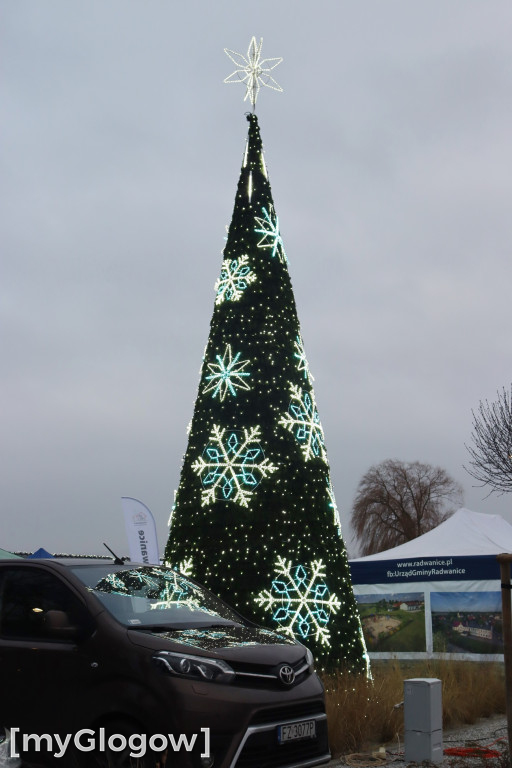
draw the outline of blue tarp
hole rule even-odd
[[[53,558],[53,555],[47,551],[43,548],[39,548],[39,549],[30,555],[28,555],[28,558],[38,559],[49,558]]]

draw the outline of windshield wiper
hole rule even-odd
[[[229,623],[220,623],[206,624],[196,625],[202,628],[215,629],[228,629],[226,628],[232,629],[243,626],[241,624],[235,623]]]
[[[136,625],[130,625],[126,628],[133,630],[149,630],[153,632],[179,632],[185,630],[202,629],[222,629],[222,630],[238,628],[244,626],[236,623],[197,623],[185,622],[182,624],[170,624],[146,625],[142,624]]]
[[[175,632],[182,631],[183,626],[167,625],[149,625],[139,624],[137,625],[128,625],[126,629],[137,630],[149,630],[153,632]]]

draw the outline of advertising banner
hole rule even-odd
[[[156,527],[152,513],[141,501],[128,497],[122,497],[122,505],[129,548],[129,555],[132,562],[151,564],[159,564],[159,558]]]
[[[353,584],[379,584],[404,583],[431,581],[457,581],[499,579],[500,575],[499,565],[495,555],[482,556],[424,557],[400,560],[379,560],[363,562],[349,562]]]
[[[367,648],[371,659],[390,659],[451,658],[478,661],[503,661],[503,633],[500,584],[499,579],[451,580],[453,575],[445,572],[458,568],[463,569],[463,565],[447,562],[443,565],[418,565],[409,564],[406,570],[429,568],[445,570],[438,581],[426,579],[422,582],[406,575],[401,583],[392,582],[376,584],[362,583],[352,585],[358,606]],[[476,571],[484,572],[486,567],[482,564]]]

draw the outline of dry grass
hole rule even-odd
[[[503,665],[498,663],[483,663],[441,660],[430,660],[423,662],[408,662],[401,664],[396,661],[374,663],[372,670],[373,682],[369,682],[357,676],[339,673],[324,678],[331,750],[334,755],[356,752],[381,744],[403,738],[403,707],[395,708],[403,699],[403,680],[414,677],[437,678],[442,681],[443,709],[443,729],[476,722],[480,718],[505,712],[505,690]]]

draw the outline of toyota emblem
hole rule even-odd
[[[279,670],[279,678],[282,683],[287,686],[292,685],[295,679],[295,673],[292,667],[288,665],[282,665]]]

